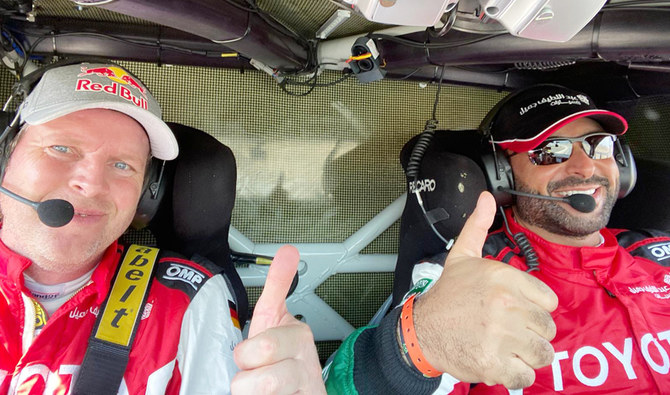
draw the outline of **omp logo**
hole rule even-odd
[[[410,182],[409,185],[410,193],[423,192],[431,192],[435,190],[436,186],[436,181],[433,179],[424,179]]]
[[[659,261],[664,260],[670,258],[670,241],[665,243],[660,243],[651,245],[647,247],[648,251]]]
[[[190,285],[193,289],[197,289],[197,288],[203,281],[205,277],[202,273],[188,266],[172,263],[166,271],[166,273],[163,277],[164,279],[180,281],[184,282]]]

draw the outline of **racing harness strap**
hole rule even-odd
[[[153,276],[153,269],[157,260],[159,249],[132,244],[127,248],[118,269],[110,291],[95,324],[84,359],[80,368],[73,392],[74,395],[95,394],[117,394],[129,359],[129,355],[138,326]]]

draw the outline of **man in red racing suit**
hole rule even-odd
[[[265,383],[281,383],[292,392],[320,393],[324,391],[313,337],[307,325],[296,320],[286,309],[285,298],[298,264],[298,251],[289,246],[282,247],[270,268],[263,293],[257,303],[247,339],[243,341],[231,291],[216,266],[162,253],[151,271],[148,258],[130,254],[128,262],[119,263],[124,250],[117,240],[133,221],[144,186],[150,159],[173,160],[178,154],[178,144],[170,128],[162,120],[159,105],[143,84],[120,66],[109,64],[54,64],[36,77],[39,81],[19,107],[18,116],[2,134],[2,176],[0,246],[0,392],[14,394],[67,394],[72,392],[138,394],[260,393],[274,390]],[[98,314],[102,318],[98,327],[112,334],[88,345]],[[153,276],[143,308],[139,283]],[[104,340],[112,344],[113,352],[95,354]],[[136,82],[128,86],[120,83],[121,78]],[[126,255],[148,249],[132,248]],[[133,326],[131,321],[140,323],[133,336]]]
[[[619,172],[613,158],[615,136],[626,131],[626,122],[619,115],[594,108],[589,97],[562,87],[549,85],[528,88],[511,97],[503,106],[495,110],[502,113],[491,127],[492,139],[510,160],[515,184],[509,190],[524,192],[504,213],[504,226],[485,237],[496,210],[490,195],[483,194],[451,251],[414,265],[412,276],[413,286],[401,306],[395,309],[376,327],[361,328],[347,338],[326,371],[328,393],[366,394],[525,393],[668,393],[670,389],[670,273],[670,234],[664,232],[612,230],[605,227],[620,187]],[[545,199],[569,197],[576,194],[592,197],[594,204],[590,210],[578,210],[565,202]],[[420,346],[418,355],[412,331]]]
[[[602,229],[603,245],[591,248],[578,248],[550,243],[517,224],[508,209],[507,216],[512,233],[524,232],[537,253],[542,269],[530,273],[545,283],[557,294],[559,301],[565,300],[571,303],[561,304],[551,314],[558,330],[552,344],[556,353],[551,364],[535,371],[535,384],[523,390],[524,394],[539,394],[556,392],[579,393],[595,390],[605,393],[666,393],[670,387],[670,324],[668,308],[670,301],[670,268],[662,265],[670,258],[670,234],[663,232],[639,232]],[[395,338],[385,338],[381,332],[394,320],[386,318],[380,327],[360,329],[350,336],[337,354],[349,351],[348,358],[336,358],[335,366],[352,368],[353,376],[329,377],[329,381],[340,381],[332,393],[350,393],[353,389],[360,393],[371,393],[383,388],[393,393],[437,394],[452,393],[511,393],[504,387],[460,383],[445,373],[442,378],[430,379],[418,375],[396,355],[393,360],[379,349],[393,350],[397,343]],[[511,241],[513,237],[502,229],[490,234],[482,251],[486,258],[502,261],[520,270],[528,270],[525,259]],[[416,265],[413,271],[413,283],[418,284],[433,283],[441,276],[445,255],[441,254]],[[391,314],[397,319],[398,310]]]
[[[208,393],[217,389],[227,392],[237,368],[233,359],[233,349],[242,339],[241,333],[230,312],[234,302],[225,280],[215,265],[205,262],[201,265],[175,256],[161,258],[158,263],[119,393],[135,394],[148,393]],[[51,394],[68,394],[76,378],[96,319],[109,288],[123,250],[121,245],[114,243],[105,252],[102,260],[92,274],[89,282],[54,313],[45,323],[39,320],[39,311],[29,290],[21,287],[24,271],[30,264],[29,260],[9,250],[4,244],[0,243],[0,320],[0,393]]]

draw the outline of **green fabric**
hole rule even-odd
[[[331,364],[327,366],[324,372],[325,383],[326,389],[328,394],[357,395],[359,394],[355,387],[353,369],[354,371],[354,346],[361,333],[372,326],[367,326],[358,329],[348,336],[338,350]]]
[[[411,296],[415,294],[419,294],[424,293],[433,281],[433,279],[429,278],[423,278],[418,281],[417,282],[409,292],[404,296],[403,300],[407,299]]]

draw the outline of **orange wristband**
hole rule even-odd
[[[426,359],[422,351],[421,351],[414,327],[413,316],[413,307],[416,294],[408,299],[403,306],[401,313],[401,332],[410,358],[415,367],[425,376],[433,378],[443,374],[433,367]]]

